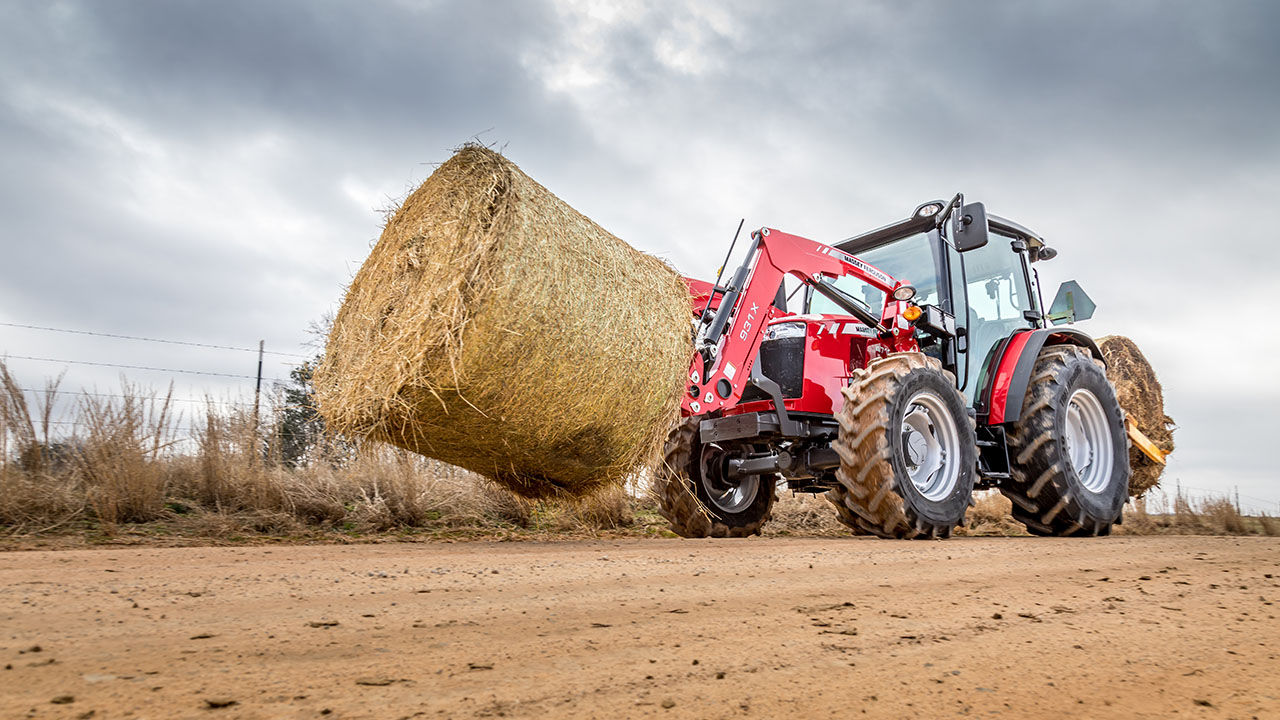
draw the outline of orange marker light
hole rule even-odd
[[[911,305],[903,312],[903,316],[907,321],[912,322],[916,321],[923,313],[920,307]]]

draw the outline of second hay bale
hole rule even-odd
[[[1174,422],[1165,412],[1162,388],[1153,368],[1133,341],[1125,336],[1104,336],[1097,341],[1107,365],[1107,376],[1116,390],[1118,400],[1126,415],[1136,423],[1139,430],[1167,455],[1174,450],[1173,433]],[[1130,496],[1140,496],[1158,484],[1164,466],[1153,462],[1135,446],[1130,448],[1130,462],[1132,471],[1130,479]]]
[[[689,294],[681,277],[661,260],[639,252],[568,206],[502,156],[482,147],[465,146],[404,201],[355,278],[334,323],[324,361],[314,376],[321,412],[340,431],[387,442],[479,473],[526,497],[580,496],[624,478],[653,457],[674,418],[691,353]]]

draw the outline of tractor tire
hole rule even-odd
[[[1034,366],[1020,416],[1008,433],[1008,447],[1011,459],[1012,480],[999,488],[1011,501],[1013,518],[1023,523],[1031,534],[1045,536],[1098,536],[1110,534],[1112,524],[1118,522],[1128,497],[1129,469],[1125,415],[1103,370],[1086,349],[1073,345],[1058,345],[1042,348]]]
[[[746,537],[760,533],[763,526],[770,518],[776,497],[776,476],[759,476],[747,486],[752,491],[735,502],[725,502],[718,491],[726,488],[716,486],[705,477],[700,459],[704,449],[697,438],[700,417],[684,418],[670,433],[665,443],[663,461],[655,474],[655,491],[660,513],[670,524],[671,530],[679,536],[689,538],[714,537]]]
[[[1116,391],[1117,398],[1127,417],[1136,423],[1138,429],[1167,455],[1174,450],[1173,432],[1174,422],[1165,412],[1162,388],[1152,367],[1133,341],[1124,336],[1108,336],[1098,339],[1098,345],[1106,362],[1106,374]],[[1129,496],[1140,497],[1158,485],[1165,466],[1152,460],[1136,446],[1129,449],[1131,473],[1129,484]]]
[[[839,434],[833,446],[841,460],[836,476],[840,485],[827,493],[841,522],[859,534],[869,534],[884,538],[948,538],[954,527],[961,524],[972,501],[977,449],[974,425],[952,375],[942,369],[938,361],[919,353],[898,353],[870,363],[866,369],[856,370],[844,392],[844,405],[837,415]]]

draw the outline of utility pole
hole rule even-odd
[[[1241,514],[1240,496],[1239,494],[1238,485],[1234,486],[1235,499],[1235,503],[1237,514]]]
[[[259,347],[255,393],[253,416],[253,424],[255,447],[259,431],[259,411],[260,395],[262,383],[263,364],[265,340],[260,340]]]

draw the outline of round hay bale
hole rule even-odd
[[[654,459],[678,412],[679,398],[692,352],[689,292],[680,275],[661,260],[638,251],[578,213],[499,154],[479,146],[464,146],[404,201],[349,287],[314,378],[319,409],[335,431],[382,441],[477,472],[526,497],[581,496],[625,478]]]
[[[1132,340],[1123,336],[1107,336],[1097,340],[1107,365],[1107,375],[1116,390],[1118,399],[1127,416],[1135,421],[1139,430],[1166,454],[1174,449],[1172,434],[1175,422],[1165,413],[1162,388],[1152,367]],[[1165,466],[1152,461],[1135,446],[1130,448],[1131,477],[1130,482],[1130,496],[1139,497],[1158,483]]]

